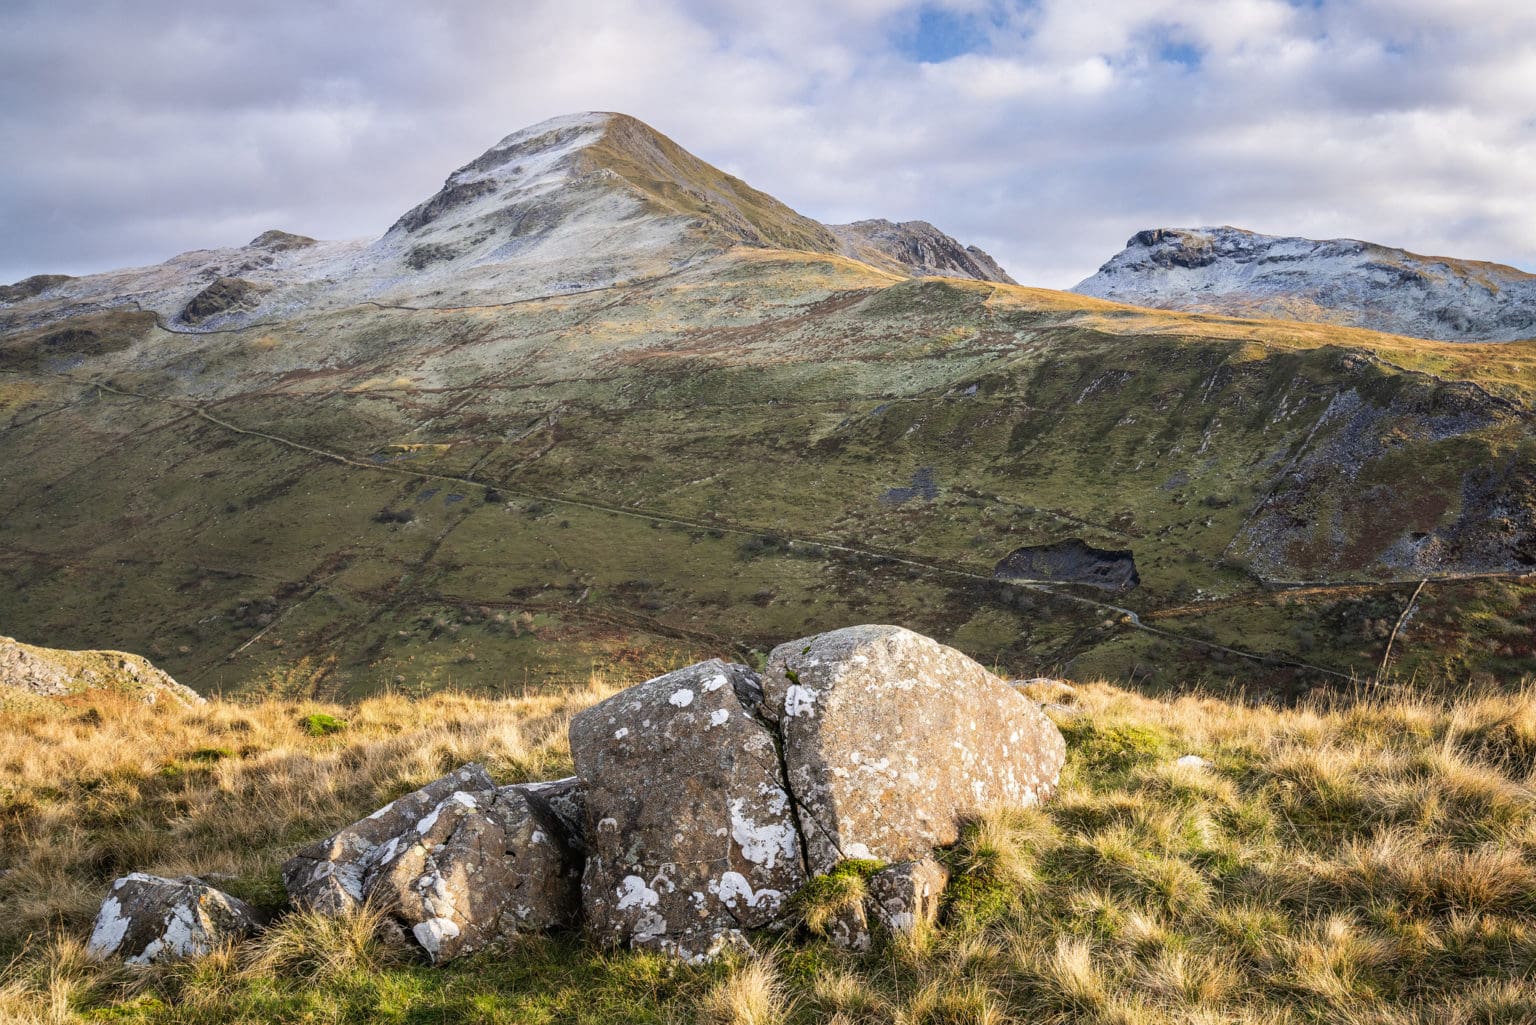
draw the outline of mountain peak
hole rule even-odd
[[[1336,323],[1416,337],[1455,341],[1508,341],[1536,336],[1536,276],[1503,265],[1423,255],[1356,239],[1321,240],[1266,235],[1230,226],[1191,228],[1155,228],[1134,233],[1123,250],[1072,290],[1076,293],[1153,308]]]
[[[698,242],[757,245],[816,252],[837,252],[837,242],[825,227],[686,151],[664,135],[632,116],[609,112],[584,112],[550,119],[513,133],[451,175],[438,193],[402,216],[390,230],[416,236],[433,223],[446,220],[469,234],[518,234],[584,219],[595,203],[611,214],[612,200],[620,197],[636,207],[625,214],[672,220]]]

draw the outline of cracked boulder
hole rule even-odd
[[[98,914],[86,949],[90,956],[100,959],[118,956],[135,965],[205,955],[223,944],[246,937],[260,928],[257,916],[247,904],[192,877],[172,879],[134,872],[115,881]]]
[[[569,730],[576,771],[586,787],[586,834],[588,857],[582,883],[583,913],[588,934],[601,943],[658,949],[689,960],[709,959],[726,946],[744,946],[743,930],[782,925],[788,899],[806,880],[792,802],[786,788],[774,733],[752,714],[761,697],[760,680],[749,668],[713,660],[678,670],[628,689],[575,716]]]
[[[794,794],[810,873],[824,875],[845,859],[872,859],[893,863],[923,860],[936,848],[956,842],[963,821],[990,806],[1031,806],[1053,794],[1066,753],[1063,737],[1038,706],[959,651],[897,626],[849,627],[781,645],[769,653],[761,714],[779,727],[789,790]]]
[[[439,964],[516,934],[574,925],[578,919],[581,858],[569,824],[581,818],[582,788],[576,779],[496,788],[480,765],[469,765],[397,801],[321,843],[306,849],[284,866],[284,878],[296,903],[337,914],[367,901],[376,903]]]

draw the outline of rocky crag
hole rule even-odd
[[[131,694],[149,703],[167,700],[187,704],[203,702],[202,697],[138,655],[117,651],[77,651],[45,648],[24,644],[12,638],[0,636],[0,702],[4,702],[6,693],[47,698],[67,697],[95,690]]]
[[[293,905],[338,915],[368,904],[385,909],[398,932],[439,964],[524,932],[578,927],[600,945],[652,949],[694,962],[729,949],[750,949],[749,931],[790,929],[796,922],[797,894],[818,877],[852,868],[865,880],[863,904],[845,909],[831,936],[852,949],[868,948],[873,927],[899,933],[933,919],[948,874],[934,853],[957,841],[964,820],[994,806],[1029,807],[1052,796],[1065,756],[1064,739],[1037,704],[959,652],[899,627],[863,625],[789,642],[770,652],[765,673],[717,660],[692,665],[630,688],[575,716],[569,730],[576,775],[566,780],[498,787],[478,764],[465,766],[298,853],[282,870]],[[89,949],[100,957],[120,953],[138,962],[201,952],[224,924],[231,939],[253,928],[246,911],[191,882],[131,876],[117,882],[101,911]]]

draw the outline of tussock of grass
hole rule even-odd
[[[783,985],[771,960],[759,959],[742,965],[708,990],[699,1002],[699,1019],[711,1025],[781,1025],[786,1022],[790,1008]]]
[[[299,979],[314,983],[356,972],[373,972],[405,963],[409,960],[402,944],[390,942],[385,933],[387,917],[379,908],[366,907],[351,913],[335,916],[301,910],[287,915],[250,945],[244,972],[251,978],[275,977]]]
[[[79,943],[109,879],[122,871],[227,873],[226,886],[273,908],[282,902],[275,868],[292,849],[463,760],[484,759],[500,779],[553,775],[568,767],[563,728],[571,711],[608,691],[500,702],[441,696],[418,702],[388,698],[324,710],[352,723],[344,733],[313,739],[299,724],[315,707],[278,702],[181,710],[102,706],[99,716],[23,714],[0,725],[3,812],[0,940],[14,959],[0,980],[0,1020],[68,1022],[89,1011],[127,1022],[458,1020],[491,1022],[824,1023],[1276,1023],[1495,1023],[1536,1019],[1536,791],[1520,748],[1536,695],[1475,696],[1455,703],[1408,700],[1285,710],[1192,698],[1158,702],[1098,684],[1080,687],[1059,796],[1044,808],[994,811],[969,824],[947,860],[955,875],[941,925],[856,956],[821,942],[758,937],[770,958],[688,969],[651,954],[596,951],[575,937],[532,938],[437,970],[360,919],[334,921],[289,914],[263,936],[198,962],[135,972],[84,961]],[[822,911],[852,899],[864,875],[852,866],[817,883]],[[202,749],[230,749],[230,757],[191,758]],[[1175,764],[1191,752],[1213,767]],[[161,774],[169,757],[184,771]]]

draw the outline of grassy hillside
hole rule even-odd
[[[0,340],[1,624],[23,641],[140,651],[200,691],[335,698],[392,688],[505,694],[600,670],[629,676],[710,647],[749,660],[775,640],[856,621],[900,621],[1019,676],[1059,670],[1159,687],[1243,685],[1291,696],[1381,674],[1466,684],[1517,680],[1530,669],[1536,590],[1524,576],[1536,563],[1536,460],[1528,402],[1536,387],[1536,345],[1470,346],[1420,342],[1339,328],[1140,311],[1062,293],[942,279],[901,280],[841,258],[748,249],[705,267],[621,289],[466,310],[356,309],[216,335],[172,333],[125,314],[97,315],[61,350],[59,325],[12,331]],[[989,580],[994,564],[1018,546],[1073,539],[1134,552],[1142,586],[1120,597],[1073,586],[1002,586]]]
[[[193,964],[130,972],[85,961],[81,941],[110,879],[129,870],[200,874],[274,912],[282,909],[276,866],[298,846],[471,758],[485,761],[500,782],[547,777],[570,769],[563,728],[570,713],[612,691],[599,679],[555,695],[494,700],[444,693],[413,702],[394,695],[342,706],[292,700],[159,710],[107,695],[0,720],[0,958],[0,1020],[24,1022],[663,1022],[790,1023],[1223,1022],[1480,1023],[1530,1021],[1536,1012],[1536,789],[1536,692],[1442,701],[1398,696],[1284,710],[1198,697],[1154,701],[1101,683],[1049,694],[1070,747],[1060,796],[1041,811],[998,813],[973,825],[949,859],[957,874],[938,930],[857,957],[814,939],[760,937],[766,960],[682,969],[650,955],[593,951],[573,937],[534,938],[436,970],[377,940],[366,918],[335,923],[290,914],[259,938]],[[1179,766],[1187,753],[1208,759],[1208,768]]]

